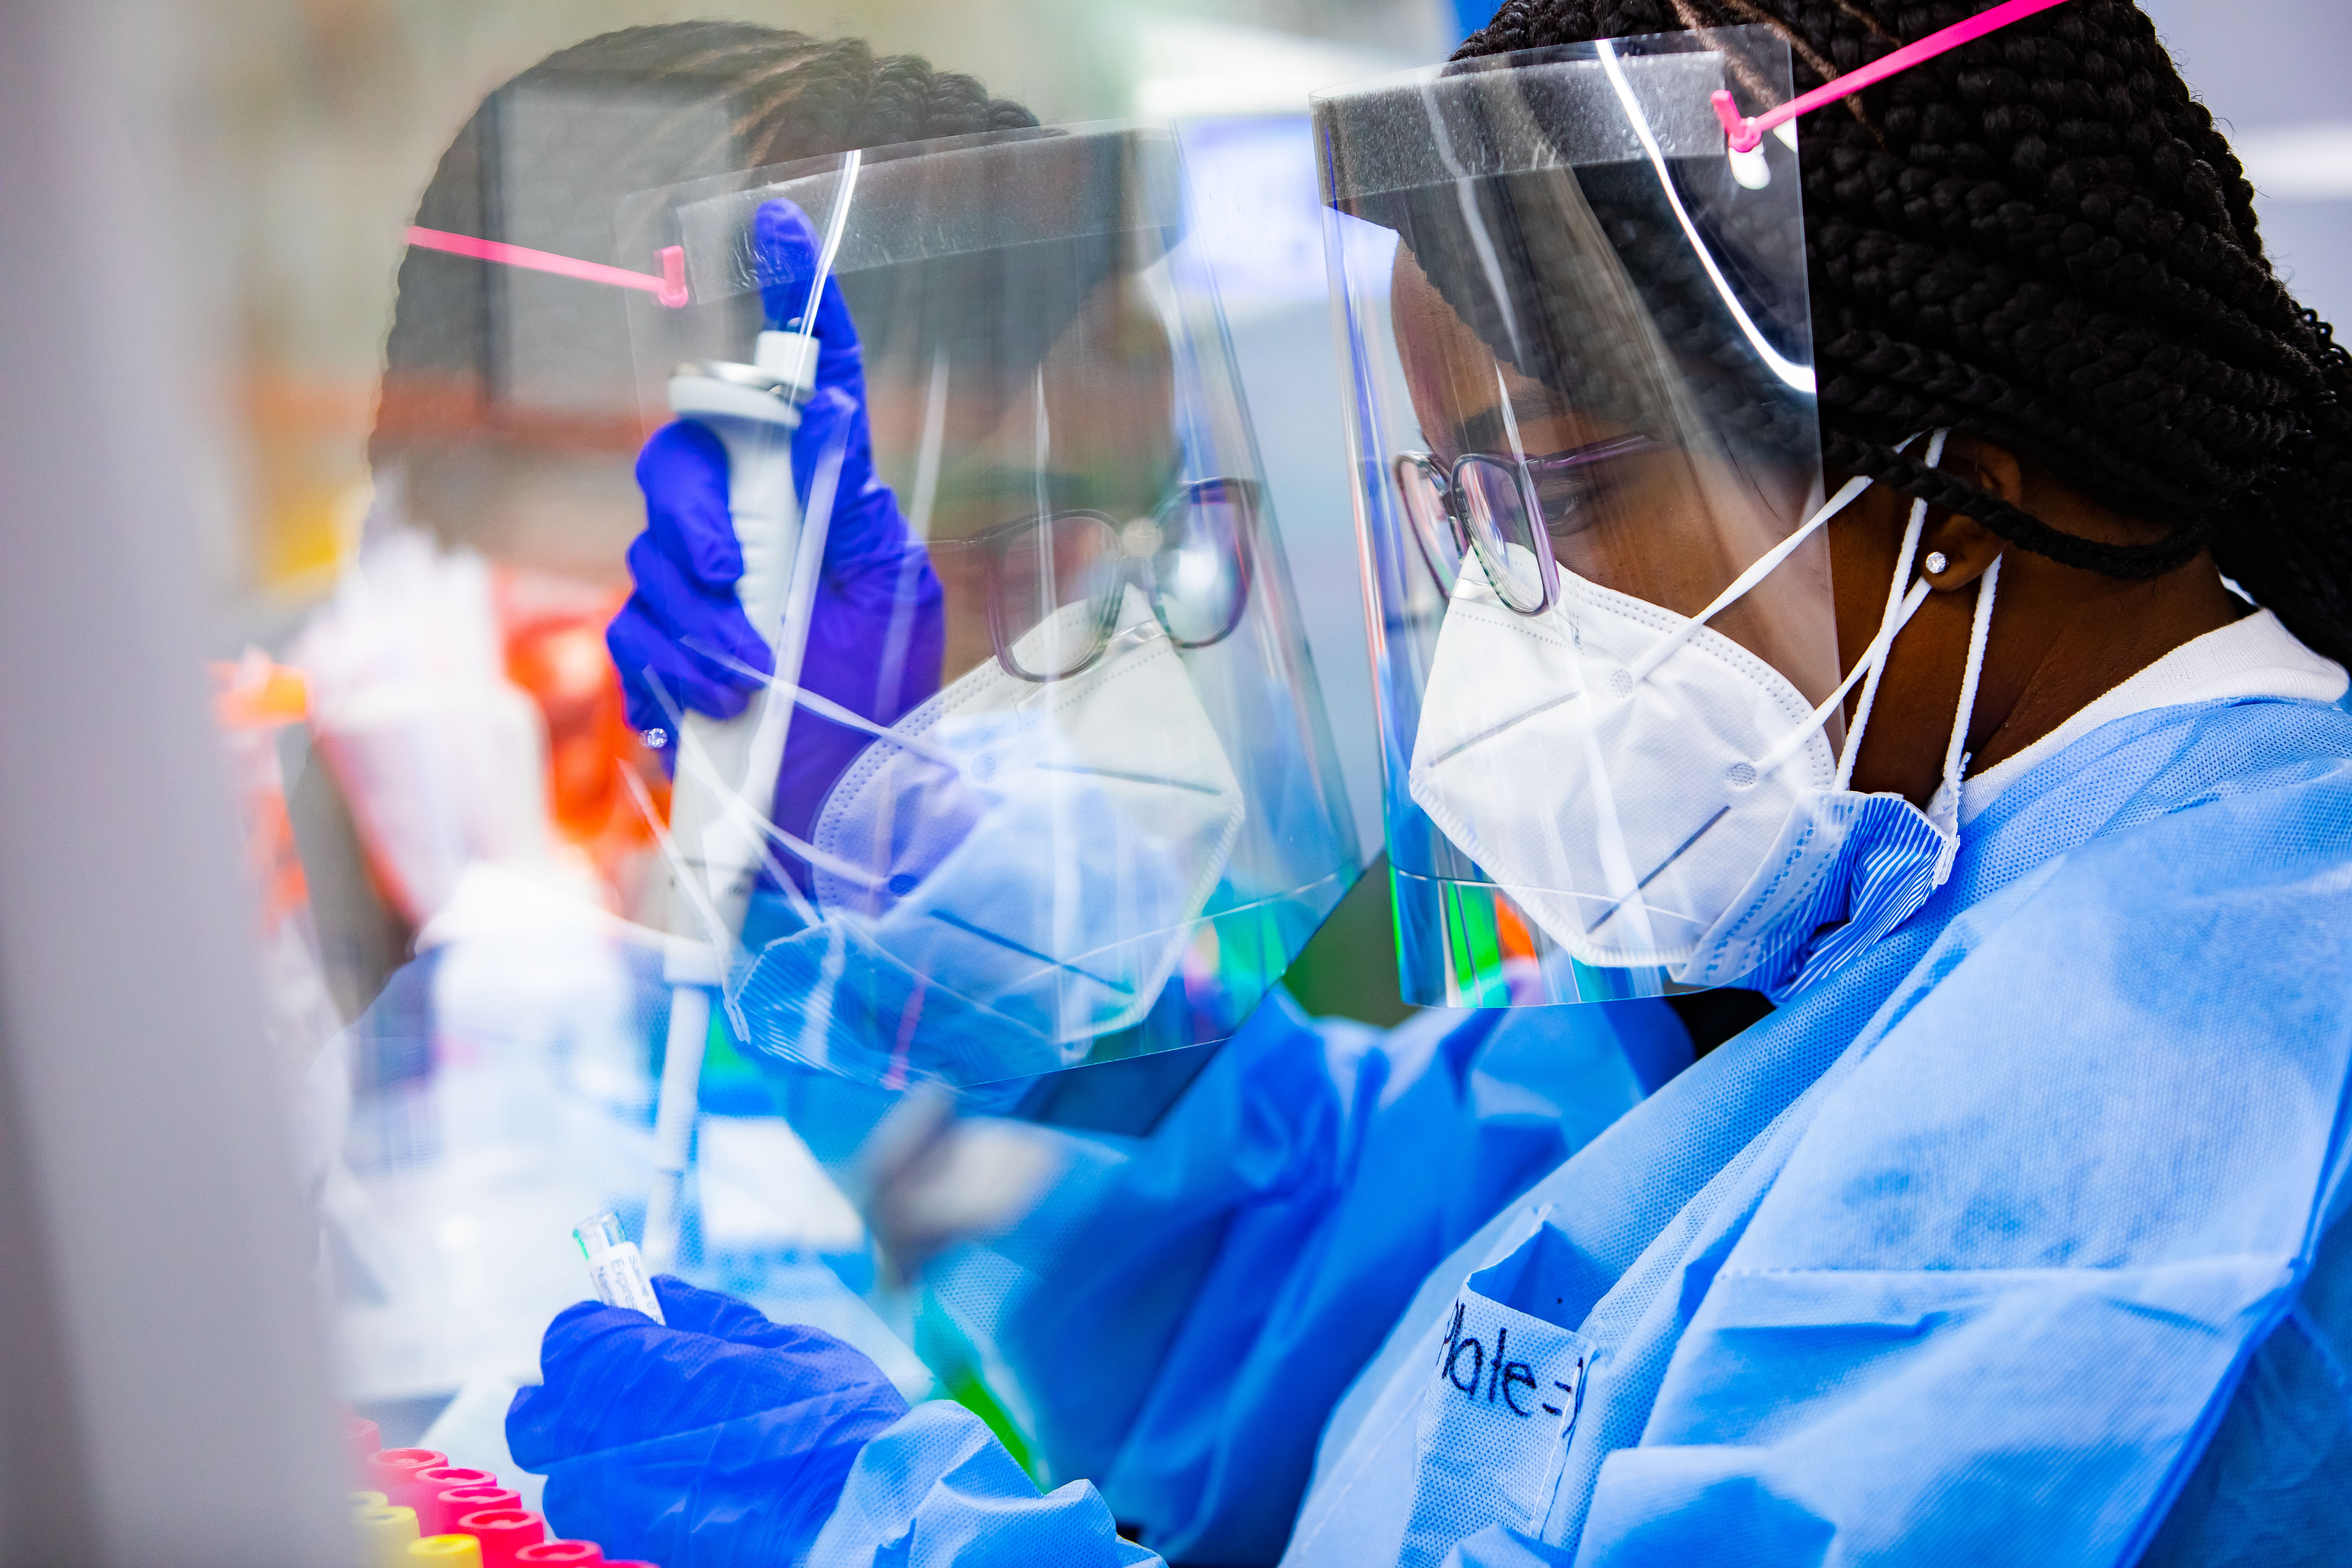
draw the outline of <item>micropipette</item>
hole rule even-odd
[[[839,247],[862,156],[856,150],[845,154],[800,330],[760,332],[752,364],[698,361],[680,365],[668,384],[671,410],[712,430],[728,452],[730,516],[744,563],[735,589],[746,615],[772,654],[773,679],[735,720],[683,714],[667,837],[672,856],[671,943],[664,971],[672,996],[654,1137],[655,1173],[644,1233],[644,1259],[656,1270],[673,1263],[709,1017],[710,993],[719,985],[763,858],[769,802],[785,747],[823,555],[830,500],[803,518],[792,475],[792,440],[815,381],[817,307]]]

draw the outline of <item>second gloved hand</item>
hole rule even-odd
[[[793,479],[802,508],[826,526],[823,567],[801,669],[800,687],[885,727],[938,690],[943,647],[942,595],[927,554],[874,468],[860,341],[836,283],[827,280],[817,311],[817,381],[793,441]],[[640,454],[635,473],[646,499],[647,526],[627,552],[635,593],[607,630],[607,644],[625,687],[630,720],[642,732],[663,731],[665,760],[676,756],[670,721],[655,683],[679,707],[725,720],[740,714],[774,661],[734,595],[744,565],[730,514],[728,455],[715,434],[688,419],[657,430]],[[803,708],[794,714],[771,814],[778,827],[802,837],[828,789],[871,737]],[[770,327],[798,329],[820,245],[804,215],[790,203],[773,200],[754,219]]]
[[[906,1402],[872,1361],[851,1346],[816,1330],[775,1324],[742,1302],[660,1275],[655,1281],[667,1325],[629,1310],[583,1302],[557,1316],[542,1344],[543,1385],[519,1392],[507,1419],[509,1447],[523,1468],[547,1477],[543,1506],[552,1527],[564,1536],[599,1541],[610,1556],[644,1558],[677,1568],[793,1564],[800,1561],[833,1511],[860,1450],[908,1412]]]

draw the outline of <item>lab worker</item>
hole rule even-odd
[[[576,1289],[577,1271],[561,1253],[539,1267],[511,1236],[562,1236],[586,1208],[645,1200],[629,1142],[653,1096],[646,1067],[667,1006],[656,831],[665,768],[631,723],[603,634],[632,587],[625,552],[646,519],[634,473],[648,430],[625,289],[544,268],[600,261],[625,279],[659,267],[652,249],[617,245],[614,209],[630,193],[765,162],[1025,125],[1034,118],[967,77],[840,40],[740,22],[699,21],[624,28],[560,48],[488,93],[418,177],[367,448],[373,485],[354,558],[282,658],[302,669],[310,695],[307,766],[288,752],[289,805],[331,993],[350,1024],[352,1110],[322,1089],[310,1140],[340,1152],[359,1181],[322,1184],[325,1268],[352,1352],[343,1392],[362,1403],[414,1386],[488,1386],[528,1366],[548,1314]],[[542,1206],[483,1233],[499,1300],[486,1305],[402,1237],[479,1226],[488,1208],[478,1183],[418,1181],[492,1145]],[[583,1111],[560,1131],[551,1101]],[[869,678],[866,712],[888,714]],[[341,1046],[317,1076],[338,1077]]]
[[[1424,1272],[1489,1215],[1691,1058],[1690,1037],[1664,1007],[1434,1017],[1408,1037],[1311,1026],[1268,988],[1356,870],[1286,576],[1201,255],[1187,247],[1170,138],[1153,132],[1083,129],[883,147],[654,193],[644,229],[683,248],[690,300],[645,308],[646,363],[761,391],[773,383],[744,352],[783,354],[813,327],[813,386],[798,404],[786,470],[721,419],[686,417],[655,434],[636,464],[649,525],[628,552],[635,590],[607,637],[636,721],[671,757],[679,791],[709,779],[694,731],[785,697],[794,710],[779,772],[738,804],[759,819],[763,870],[724,984],[726,1016],[797,1133],[853,1187],[898,1268],[922,1266],[914,1341],[947,1388],[1051,1481],[1102,1479],[1117,1516],[1219,1556],[1278,1552],[1320,1420]],[[567,1320],[509,1435],[561,1528],[659,1560],[688,1549],[771,1553],[824,1518],[796,1505],[741,1535],[745,1499],[798,1495],[783,1471],[743,1468],[780,1429],[773,1389],[757,1378],[705,1414],[678,1411],[674,1355],[701,1353],[683,1304],[636,1373],[579,1362]],[[767,471],[824,532],[804,642],[770,648],[739,590],[753,557],[738,499]],[[1300,1316],[1313,1331],[1230,1365],[1217,1323],[1286,1311],[1277,1262],[1318,1240],[1345,1191],[1352,1238]],[[904,1143],[905,1123],[883,1124],[913,1084],[952,1094],[971,1126]],[[988,1224],[997,1192],[1024,1163],[1053,1173]],[[847,1451],[818,1423],[778,1452]],[[1265,1434],[1238,1463],[1213,1437],[1233,1428]],[[703,1459],[732,1481],[676,1489]],[[1138,1368],[1194,1364],[1155,1388]]]
[[[329,781],[340,799],[298,814],[331,978],[347,1011],[446,984],[451,930],[481,930],[488,885],[530,883],[555,900],[645,921],[655,842],[631,786],[664,789],[664,773],[629,721],[602,633],[633,585],[625,552],[646,520],[634,475],[646,432],[625,289],[474,254],[483,245],[543,259],[614,257],[614,207],[635,190],[852,146],[967,134],[1033,122],[1027,111],[964,77],[866,46],[736,21],[625,27],[560,49],[499,86],[474,110],[430,173],[402,257],[368,451],[373,489],[352,568],[290,656],[309,674],[320,769],[301,788]],[[509,953],[482,965],[490,983],[425,1011],[506,1010],[517,960]],[[414,1034],[418,1025],[378,1016],[364,1034]],[[870,689],[863,700],[877,712],[909,695]]]
[[[495,92],[445,155],[415,216],[435,233],[638,266],[682,237],[698,298],[682,306],[419,244],[404,258],[374,443],[378,491],[356,585],[380,605],[394,563],[492,575],[481,618],[508,609],[520,571],[626,582],[629,604],[610,627],[611,707],[630,712],[616,756],[550,759],[559,816],[566,780],[595,785],[602,815],[636,826],[614,891],[625,940],[593,919],[443,941],[403,973],[362,1024],[367,1044],[364,1096],[397,1114],[432,1036],[504,1059],[552,1063],[597,1114],[527,1152],[534,1177],[563,1189],[584,1172],[625,1212],[645,1184],[614,1164],[649,1107],[642,1051],[662,1033],[661,861],[620,768],[652,788],[698,777],[678,720],[741,715],[775,667],[740,608],[730,457],[711,425],[680,421],[621,446],[679,363],[749,360],[758,329],[794,324],[826,247],[841,147],[868,151],[816,308],[814,376],[778,479],[826,528],[790,744],[760,813],[773,834],[724,1005],[766,1084],[709,1075],[705,1112],[784,1120],[838,1180],[856,1187],[870,1134],[919,1082],[952,1087],[961,1117],[868,1216],[928,1298],[912,1336],[939,1378],[1051,1481],[1123,1471],[1116,1507],[1165,1540],[1197,1523],[1207,1550],[1275,1551],[1311,1460],[1311,1433],[1425,1271],[1493,1212],[1691,1058],[1672,1014],[1588,1009],[1432,1022],[1406,1037],[1307,1022],[1265,991],[1355,873],[1355,854],[1205,277],[1172,220],[1166,140],[1100,137],[982,181],[908,182],[914,150],[977,135],[1020,148],[1029,116],[963,76],[748,24],[635,27],[563,49]],[[652,1462],[670,1429],[640,1389],[626,1437],[579,1429],[541,1451],[560,1526],[666,1559],[695,1510],[645,1507],[683,1472]],[[1184,1304],[1262,1317],[1281,1289],[1272,1259],[1311,1241],[1339,1186],[1379,1242],[1320,1287],[1351,1304],[1347,1332],[1263,1346],[1241,1380],[1188,1374],[1148,1389],[1135,1366],[1219,1357]],[[393,1316],[426,1325],[459,1314],[473,1337],[433,1363],[453,1384],[491,1346],[503,1380],[548,1321],[526,1290],[490,1312],[417,1269]],[[1085,954],[1069,985],[1042,984],[1001,941],[914,948],[895,878],[925,885],[921,910],[1004,936],[1005,889],[1031,888],[1021,947]],[[838,1283],[816,1306],[913,1387],[923,1370]],[[976,1205],[956,1152],[996,1148],[1020,1171],[1055,1171]],[[1211,1405],[1265,1436],[1244,1465],[1192,1436]],[[436,803],[483,801],[457,781],[385,793],[384,805],[430,827]],[[725,204],[738,170],[782,165],[801,201]],[[733,1264],[692,1215],[680,1272],[707,1284]],[[499,1114],[543,1130],[546,1083],[498,1086]],[[877,251],[875,216],[932,233],[943,254]],[[638,226],[614,237],[614,214],[644,188],[677,192]],[[1053,575],[1022,577],[1020,544],[1067,558],[1076,595]],[[364,1376],[411,1376],[404,1341],[373,1348]],[[704,276],[703,257],[756,257],[750,279]],[[529,768],[490,773],[527,805],[541,793]],[[1074,715],[1053,731],[1021,721],[1035,698]],[[522,662],[487,636],[486,680]],[[1036,638],[1039,602],[1076,615]],[[1106,521],[1117,530],[1118,571],[1101,574]],[[1377,1110],[1381,1141],[1346,1149]],[[979,769],[1018,763],[1010,790]],[[561,1258],[548,1291],[578,1288]]]
[[[1140,1274],[1167,1236],[1166,1343],[1196,1352],[1071,1369],[1087,1399],[1136,1411],[1097,1478],[1041,1496],[977,1420],[940,1404],[901,1412],[827,1348],[667,1283],[674,1326],[582,1307],[551,1328],[546,1377],[509,1417],[516,1452],[593,1466],[601,1421],[677,1457],[645,1494],[693,1524],[689,1561],[1224,1562],[1468,1563],[2331,1562],[2352,1533],[2352,1241],[2345,1231],[2348,767],[2342,479],[2352,464],[2352,361],[2271,270],[2235,158],[2132,5],[2076,0],[1843,93],[1785,139],[1741,122],[1982,8],[1513,4],[1448,72],[1330,97],[1318,107],[1351,355],[1368,574],[1402,625],[1383,669],[1392,820],[1423,836],[1424,867],[1510,913],[1538,997],[1744,984],[1778,1009],[1599,1130],[1431,1267],[1401,1310],[1346,1287],[1425,1241],[1497,1099],[1441,1092],[1505,1058],[1522,1019],[1597,1008],[1498,1008],[1503,1023],[1349,1043],[1255,1018],[1106,1185],[1134,1179],[1125,1224],[1097,1228]],[[1336,1405],[1255,1398],[1285,1352],[1381,1341]],[[1310,1145],[1312,1181],[1252,1184],[1244,1153]],[[1074,1273],[1059,1298],[1098,1328],[1133,1306]],[[1229,1107],[1230,1154],[1178,1139],[1193,1107]]]
[[[399,268],[369,454],[374,486],[355,559],[287,657],[308,675],[313,754],[289,799],[334,995],[350,1018],[356,1108],[345,1117],[324,1093],[317,1142],[341,1151],[362,1182],[326,1186],[339,1315],[361,1327],[346,1392],[362,1402],[421,1382],[441,1388],[496,1382],[529,1365],[549,1314],[578,1288],[572,1263],[487,1239],[500,1300],[485,1307],[399,1237],[481,1222],[482,1193],[467,1179],[419,1197],[417,1177],[499,1144],[543,1209],[505,1212],[516,1233],[561,1237],[585,1208],[643,1203],[649,1179],[631,1170],[667,1006],[658,824],[675,747],[645,744],[604,637],[635,588],[627,552],[648,521],[635,470],[697,458],[645,447],[677,353],[640,379],[629,289],[544,268],[590,260],[625,279],[660,269],[655,243],[615,235],[615,209],[633,193],[841,151],[1018,130],[1034,117],[969,77],[866,46],[741,22],[696,21],[624,28],[561,48],[488,93],[426,174]],[[869,722],[893,723],[937,689],[940,649],[922,633],[925,575],[912,577],[895,675],[881,670],[898,597],[892,536],[845,505],[833,552],[849,592],[819,598],[823,639],[805,682]],[[740,1074],[709,1097],[715,1108],[767,1112],[766,1095]],[[831,721],[809,715],[793,765],[820,757]],[[804,411],[813,438],[838,426],[830,395]],[[459,1135],[419,1132],[464,1099]],[[747,360],[751,335],[693,349]],[[863,648],[862,671],[821,657],[834,647]],[[673,689],[709,707],[711,695],[663,668]],[[559,1127],[551,1102],[584,1113]]]

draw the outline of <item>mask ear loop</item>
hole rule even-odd
[[[1645,652],[1615,677],[1612,684],[1619,696],[1628,696],[1659,667],[1694,637],[1716,616],[1751,591],[1831,521],[1872,487],[1874,481],[1866,477],[1854,477],[1786,538],[1756,560],[1709,604],[1678,627],[1654,642]],[[1895,447],[1897,453],[1905,450],[1918,437],[1916,433]]]
[[[1655,641],[1638,659],[1618,673],[1612,683],[1619,696],[1628,696],[1659,667],[1694,637],[1716,615],[1745,595],[1780,566],[1822,527],[1871,487],[1872,479],[1859,477],[1852,479],[1786,538],[1753,563],[1709,604],[1678,627]]]
[[[1885,629],[1900,615],[1923,533],[1928,506],[1925,500],[1915,500],[1910,513],[1896,567],[1892,577],[1880,637],[1891,651],[1891,640]],[[1884,654],[1872,664],[1840,760],[1834,787],[1841,791],[1849,790],[1864,732],[1873,711],[1885,665]],[[1949,437],[1948,427],[1933,432],[1925,455],[1926,467],[1938,468]]]
[[[1743,774],[1734,780],[1737,788],[1771,773],[1801,749],[1809,738],[1827,723],[1858,682],[1867,681],[1863,700],[1837,768],[1835,788],[1847,788],[1860,735],[1892,644],[1931,591],[1927,582],[1908,583],[1922,534],[1927,509],[1925,502],[1915,502],[1890,586],[1888,601],[1876,634],[1836,689],[1815,709],[1806,722],[1783,737],[1753,764],[1753,778]],[[1950,431],[1934,431],[1926,458],[1930,468],[1938,464]],[[1857,494],[1871,482],[1863,479],[1845,488]],[[1919,438],[1916,433],[1895,447],[1901,452]],[[1800,531],[1809,534],[1813,523]]]
[[[1883,662],[1891,644],[1931,591],[1924,579],[1898,602],[1895,617],[1885,624],[1840,685],[1815,709],[1806,721],[1785,735],[1752,766],[1752,776],[1735,773],[1733,784],[1744,788],[1776,770],[1800,751],[1814,732],[1823,727],[1860,680]]]
[[[1963,682],[1944,764],[1942,796],[1957,819],[1964,766],[1969,757],[1964,749],[1979,689],[2002,560],[1997,556],[1981,578],[1972,625],[1969,647]]]

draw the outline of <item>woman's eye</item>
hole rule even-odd
[[[1577,531],[1593,522],[1592,511],[1605,498],[1605,482],[1596,474],[1585,472],[1549,478],[1538,484],[1538,493],[1548,528],[1556,534]]]

